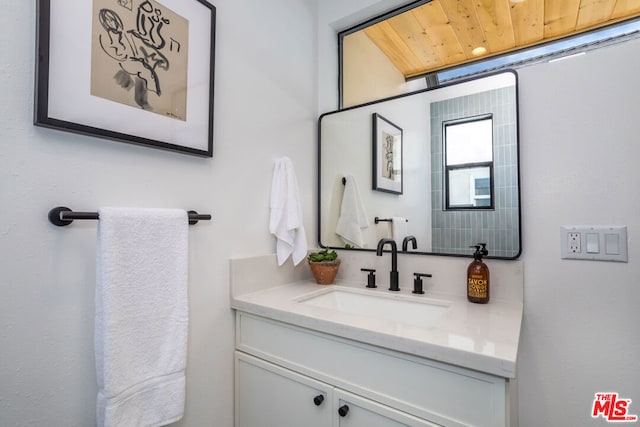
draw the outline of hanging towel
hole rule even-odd
[[[163,426],[181,419],[184,411],[188,316],[188,297],[187,293],[188,273],[188,217],[185,210],[125,208],[99,208],[95,333],[96,370],[99,389],[97,400],[97,426],[109,427]]]
[[[392,237],[397,243],[401,243],[403,239],[407,236],[407,223],[406,218],[402,217],[392,217],[391,225],[392,233]]]
[[[356,180],[352,175],[347,175],[345,184],[340,213],[336,227],[336,234],[340,236],[345,242],[359,248],[363,248],[365,245],[362,229],[369,227],[369,221],[362,202]]]
[[[291,254],[294,266],[306,257],[308,249],[304,226],[298,186],[293,164],[289,158],[284,157],[276,161],[272,181],[270,211],[270,233],[277,237],[276,250],[278,265],[281,266]]]

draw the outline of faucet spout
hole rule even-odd
[[[410,236],[406,236],[403,240],[402,247],[402,251],[405,252],[407,251],[409,242],[412,242],[412,247],[414,250],[417,249],[417,241],[415,236],[411,235]]]
[[[399,284],[397,266],[397,245],[394,239],[384,238],[378,242],[376,253],[377,256],[383,256],[383,249],[385,245],[390,244],[391,246],[391,260],[390,283],[390,291],[400,291]]]

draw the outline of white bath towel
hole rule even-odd
[[[402,241],[407,235],[407,222],[406,218],[402,217],[392,217],[391,220],[392,237],[399,245]]]
[[[185,210],[125,208],[103,208],[99,210],[95,334],[96,369],[99,389],[97,400],[97,425],[107,427],[163,426],[181,419],[184,414],[188,316],[187,284],[188,280],[188,217]]]
[[[305,258],[308,250],[305,230],[303,223],[303,217],[297,180],[292,162],[288,157],[276,160],[272,179],[269,232],[276,237],[276,250],[278,265],[282,265],[291,254],[294,265],[296,265]]]
[[[337,222],[336,229],[336,234],[340,236],[345,242],[361,249],[365,246],[365,242],[362,231],[369,226],[369,221],[360,194],[356,180],[352,175],[347,175],[345,185],[341,206],[340,215]]]

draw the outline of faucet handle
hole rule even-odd
[[[367,281],[367,288],[377,288],[376,283],[375,273],[376,269],[361,268],[361,271],[366,272],[368,272]]]
[[[411,293],[418,294],[424,294],[422,278],[425,277],[432,277],[432,274],[424,273],[414,273],[414,289]]]

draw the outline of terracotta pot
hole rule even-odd
[[[318,284],[325,285],[333,284],[340,265],[340,260],[334,260],[336,261],[313,262],[309,261],[310,267],[315,279]]]

